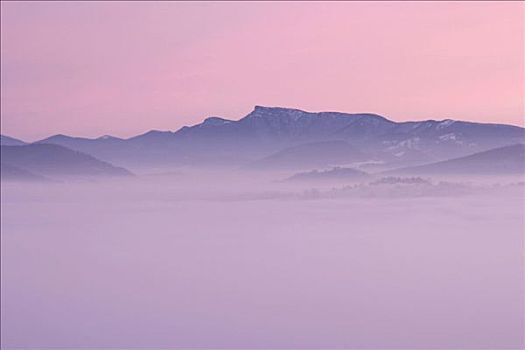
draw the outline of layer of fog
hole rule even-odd
[[[130,179],[48,184],[2,183],[1,257],[2,261],[1,326],[3,348],[420,348],[523,348],[525,204],[523,178],[372,179],[362,183],[291,183],[283,181],[289,174],[179,173],[140,176]]]

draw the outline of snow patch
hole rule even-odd
[[[437,128],[438,129],[442,129],[447,127],[455,123],[455,121],[450,119],[446,119],[438,123]]]

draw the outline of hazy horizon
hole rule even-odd
[[[196,124],[209,115],[239,120],[255,105],[291,107],[311,111],[327,110],[354,113],[365,112],[376,113],[396,121],[436,119],[453,119],[524,126],[524,2],[483,2],[415,3],[387,2],[309,3],[117,2],[2,2],[1,119],[2,134],[33,141],[56,133],[87,137],[109,134],[125,138],[150,130],[175,130],[184,125]]]

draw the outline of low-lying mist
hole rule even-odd
[[[397,348],[426,349],[524,348],[524,248],[525,214],[523,177],[437,178],[413,176],[380,176],[352,181],[287,181],[292,174],[284,172],[200,172],[181,170],[172,173],[141,175],[135,177],[50,183],[2,182],[1,260],[2,264],[2,348]]]

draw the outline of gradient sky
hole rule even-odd
[[[254,105],[294,107],[314,111],[375,112],[395,120],[443,119],[448,118],[524,125],[524,2],[405,3],[385,2],[313,3],[153,2],[1,2],[1,133],[29,140],[33,140],[58,133],[92,137],[108,134],[125,137],[153,129],[174,130],[183,125],[197,123],[210,114],[237,119],[250,112]]]

